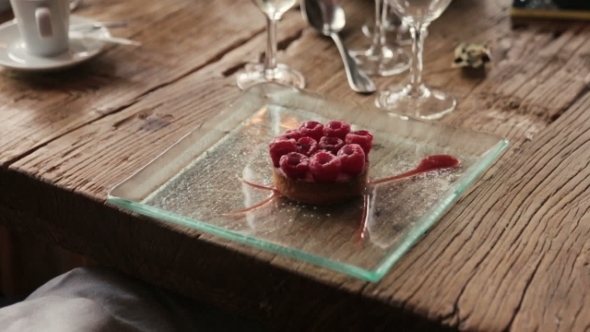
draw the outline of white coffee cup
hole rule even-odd
[[[48,57],[60,54],[66,52],[69,47],[69,32],[70,0],[10,0],[18,28],[28,53],[32,55]]]

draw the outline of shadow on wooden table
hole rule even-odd
[[[17,303],[23,300],[33,291],[51,279],[71,270],[76,267],[94,265],[95,263],[85,257],[49,244],[33,234],[16,232],[0,226],[0,308]],[[260,325],[204,304],[195,301],[190,303],[190,310],[202,325],[203,330],[212,331],[222,330],[235,331],[267,331]]]
[[[0,73],[4,79],[11,80],[14,89],[27,90],[31,90],[39,93],[53,91],[75,92],[80,91],[98,90],[107,85],[112,84],[116,74],[116,64],[110,62],[108,58],[102,57],[105,55],[99,55],[99,57],[90,60],[77,66],[63,70],[58,71],[36,72],[30,72],[11,70],[7,69]]]
[[[50,244],[31,233],[17,232],[0,226],[0,292],[7,296],[14,297],[24,297],[47,281],[76,267],[86,266],[94,263],[85,257]]]

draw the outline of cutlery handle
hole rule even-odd
[[[340,37],[337,33],[331,33],[330,36],[334,41],[341,55],[344,65],[349,84],[354,91],[360,93],[372,93],[376,91],[376,87],[373,81],[363,72],[359,70],[356,63],[350,56]]]
[[[69,30],[72,31],[89,31],[97,29],[126,27],[129,24],[125,21],[114,21],[112,22],[102,22],[88,23],[72,24],[69,26]]]
[[[128,39],[109,36],[110,37],[104,36],[98,36],[89,34],[77,33],[70,33],[70,38],[83,39],[100,41],[104,42],[135,46],[140,46],[141,44],[140,42]]]
[[[128,39],[115,37],[90,37],[90,39],[94,39],[100,41],[115,43],[124,45],[137,46],[141,46],[140,42]],[[83,38],[87,38],[89,37],[85,37]]]

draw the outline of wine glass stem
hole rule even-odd
[[[404,28],[404,23],[402,22],[400,22],[398,26],[396,28],[396,38],[398,42],[401,42],[402,38],[403,40]]]
[[[380,42],[379,45],[381,47],[385,46],[387,42],[386,37],[386,31],[385,31],[389,16],[389,6],[387,2],[388,1],[384,1],[382,6],[381,19],[380,18],[381,23],[379,27]]]
[[[383,33],[382,22],[382,14],[381,9],[383,2],[383,0],[375,0],[375,24],[372,42],[371,48],[374,53],[377,53],[377,48],[379,47]]]
[[[427,35],[427,26],[422,25],[418,27],[414,26],[411,27],[410,30],[413,42],[412,47],[412,64],[410,68],[410,84],[411,88],[410,95],[417,96],[421,94],[423,83],[422,77],[423,69],[423,56],[424,42]]]
[[[276,57],[277,51],[277,21],[267,16],[267,47],[265,57],[265,70],[274,70],[277,65]]]

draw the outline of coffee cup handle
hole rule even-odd
[[[35,10],[35,14],[36,22],[38,33],[41,38],[45,38],[52,37],[53,31],[51,21],[51,14],[48,8],[44,7],[40,7]]]

